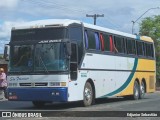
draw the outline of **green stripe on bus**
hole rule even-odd
[[[120,92],[126,88],[131,81],[135,73],[137,66],[138,62],[138,58],[135,58],[134,65],[134,66],[132,70],[132,72],[129,76],[127,80],[121,87],[114,91],[101,97],[101,98],[109,96],[112,96]]]

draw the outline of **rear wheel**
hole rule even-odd
[[[44,106],[45,104],[45,102],[43,101],[32,101],[33,105],[38,108],[40,108]]]
[[[137,81],[134,82],[133,94],[133,98],[134,100],[138,100],[140,95],[140,89],[139,85]]]
[[[143,81],[140,86],[140,94],[139,98],[142,99],[144,98],[145,94],[145,85]]]
[[[93,91],[93,89],[90,83],[88,81],[85,85],[83,95],[83,104],[84,106],[88,106],[92,105],[92,104],[94,100],[92,99],[94,99],[93,94],[94,96]]]

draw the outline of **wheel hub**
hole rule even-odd
[[[91,90],[87,88],[85,90],[85,97],[88,102],[91,98]]]

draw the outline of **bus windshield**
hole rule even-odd
[[[66,56],[66,45],[65,43],[61,43],[55,42],[57,43],[50,43],[31,45],[15,45],[11,47],[11,55],[9,67],[9,72],[42,72],[59,71],[64,71],[68,70],[68,60]]]

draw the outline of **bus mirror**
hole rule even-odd
[[[67,43],[66,45],[67,51],[67,53],[70,57],[71,55],[71,43]]]
[[[3,58],[7,61],[9,60],[9,54],[10,46],[9,45],[5,45],[4,50],[4,54]]]

